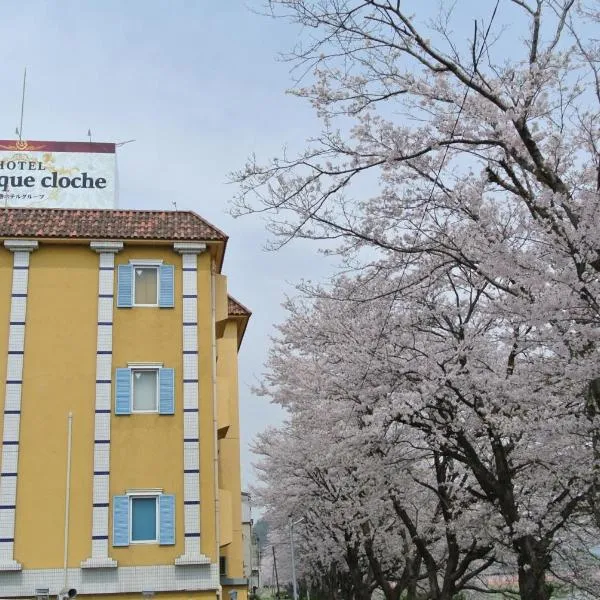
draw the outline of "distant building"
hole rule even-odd
[[[244,551],[244,575],[248,580],[250,592],[255,587],[260,587],[260,560],[261,562],[259,541],[254,533],[253,528],[253,521],[251,513],[251,498],[248,492],[241,492],[242,506],[242,536]]]
[[[0,208],[0,413],[4,422],[0,471],[0,597],[32,598],[45,591],[54,597],[65,585],[77,589],[79,596],[123,600],[149,594],[158,598],[207,600],[219,597],[245,599],[248,587],[243,568],[237,353],[251,313],[227,294],[227,278],[220,273],[227,239],[223,233],[192,212]],[[69,412],[72,416],[72,452],[68,453]]]

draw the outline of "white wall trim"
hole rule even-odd
[[[174,242],[174,250],[181,254],[199,254],[205,252],[207,247],[205,243],[191,242]]]
[[[3,431],[2,460],[0,472],[0,565],[0,571],[21,571],[21,564],[14,558],[14,547],[17,493],[18,463],[22,401],[23,362],[25,347],[25,329],[28,287],[28,277],[30,253],[38,248],[38,242],[33,240],[6,240],[3,245],[13,253],[13,264],[8,339],[8,352],[6,360],[5,404],[3,418]]]
[[[79,595],[98,595],[128,593],[139,593],[143,591],[166,592],[180,591],[184,592],[216,590],[220,584],[218,565],[210,563],[188,566],[160,565],[141,567],[96,568],[69,568],[67,574],[68,586],[77,589]],[[64,587],[64,571],[60,569],[25,569],[17,573],[0,573],[0,589],[3,596],[14,597],[35,597],[35,588],[48,588],[50,595],[55,596]]]
[[[38,248],[38,242],[35,240],[11,239],[13,240],[5,240],[4,243],[5,248],[11,251],[16,252],[16,251],[31,252]]]
[[[136,258],[129,260],[129,264],[134,267],[136,266],[143,267],[160,267],[163,263],[163,259],[150,259]]]
[[[123,249],[123,242],[114,240],[103,240],[99,241],[94,241],[90,242],[90,247],[94,250],[99,253],[110,253],[108,252],[117,253]]]
[[[123,247],[123,241],[102,240],[90,242],[90,248],[98,253],[98,298],[97,323],[96,385],[93,449],[93,485],[91,547],[91,556],[81,563],[82,568],[88,569],[103,568],[116,568],[118,563],[109,557],[109,502],[110,450],[110,422],[112,406],[111,398],[113,366],[112,353],[112,341],[114,293],[114,276],[115,256]]]
[[[184,485],[184,553],[174,561],[176,565],[184,565],[205,564],[209,559],[201,553],[201,521],[200,514],[199,481],[200,450],[198,421],[199,417],[198,352],[198,315],[197,311],[198,301],[197,270],[198,254],[206,250],[206,244],[187,242],[174,243],[174,249],[182,255],[182,278],[183,342],[182,353],[184,389],[183,403],[183,418],[184,432],[183,449],[184,471],[183,475]]]

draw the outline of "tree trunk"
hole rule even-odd
[[[349,572],[349,580],[351,587],[352,596],[353,600],[370,600],[371,596],[371,592],[369,579],[367,573],[361,568],[359,550],[358,545],[347,546],[346,557],[346,561]]]
[[[417,554],[412,558],[408,559],[408,573],[406,591],[406,600],[418,600],[419,596],[417,591],[421,562],[421,558],[419,554]]]
[[[589,501],[592,509],[592,513],[597,527],[600,527],[600,432],[595,428],[592,434],[592,445],[594,453],[593,476],[592,484]],[[600,407],[600,378],[596,378],[589,383],[587,397],[587,416],[592,422],[597,418]]]
[[[549,600],[551,595],[551,588],[546,581],[546,574],[550,564],[550,559],[544,547],[531,536],[526,536],[515,541],[515,548],[518,554],[518,564],[519,592],[522,600]]]
[[[404,575],[398,580],[392,581],[388,580],[374,551],[372,538],[367,537],[363,544],[364,548],[372,573],[374,579],[382,591],[386,600],[400,600],[400,597],[405,587],[402,582]],[[410,561],[410,557],[406,556],[406,562]],[[365,527],[363,527],[363,532],[368,533]],[[404,572],[406,572],[408,567],[405,567]]]

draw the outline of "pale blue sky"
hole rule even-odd
[[[246,483],[252,480],[248,444],[258,431],[282,418],[279,410],[251,393],[250,387],[261,374],[273,323],[284,319],[280,301],[300,277],[318,278],[328,271],[313,247],[296,245],[280,253],[263,252],[266,233],[259,219],[233,219],[225,212],[236,187],[226,184],[227,172],[241,167],[249,154],[274,155],[287,142],[293,146],[318,129],[308,105],[283,93],[290,84],[289,65],[276,61],[277,52],[287,49],[297,33],[293,27],[254,14],[243,1],[129,0],[105,0],[88,3],[75,0],[4,2],[0,24],[4,47],[0,107],[0,139],[12,139],[18,123],[23,66],[27,66],[28,78],[23,138],[28,139],[82,141],[91,127],[94,141],[137,140],[118,151],[121,208],[170,209],[175,200],[179,209],[193,209],[231,236],[224,267],[232,294],[254,311],[240,354],[240,392],[243,476]]]
[[[252,481],[248,444],[257,432],[281,419],[281,411],[251,393],[250,387],[260,376],[274,324],[285,317],[280,305],[285,293],[293,293],[292,284],[303,278],[318,280],[332,272],[332,265],[309,244],[295,243],[275,254],[262,251],[267,236],[260,218],[232,219],[227,213],[228,202],[236,189],[226,183],[228,172],[240,168],[251,152],[263,159],[277,154],[285,144],[291,151],[320,129],[308,103],[283,93],[292,85],[290,65],[277,61],[277,53],[291,49],[300,34],[296,27],[255,14],[263,0],[98,0],[25,0],[3,3],[0,25],[4,48],[0,101],[0,138],[13,138],[19,115],[23,66],[29,68],[23,137],[27,139],[84,141],[89,127],[95,141],[137,140],[119,150],[118,157],[121,208],[170,209],[175,200],[179,209],[193,209],[231,236],[223,272],[229,276],[230,292],[254,311],[240,355],[240,392],[243,476],[246,484]],[[465,0],[460,3],[460,27],[466,39],[471,33],[474,11],[489,20],[494,0]]]

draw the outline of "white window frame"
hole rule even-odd
[[[150,489],[148,490],[135,490],[127,491],[127,495],[129,498],[129,540],[130,544],[143,545],[158,544],[160,536],[160,512],[159,499],[162,494],[162,490],[154,489]],[[137,498],[154,498],[156,510],[155,514],[156,522],[155,528],[156,534],[156,538],[153,540],[133,540],[132,533],[133,511],[133,499]]]
[[[145,363],[137,363],[133,364],[129,363],[128,368],[130,369],[131,385],[131,414],[155,414],[159,413],[160,395],[160,370],[163,365],[153,363],[149,364]],[[156,372],[156,410],[139,410],[135,409],[135,373],[139,371],[152,371]]]
[[[160,298],[160,267],[163,263],[163,261],[158,259],[135,259],[128,262],[133,267],[132,282],[132,307],[143,307],[155,308],[159,306]],[[157,273],[156,280],[156,303],[152,304],[139,304],[135,302],[136,295],[135,290],[135,271],[136,267],[145,268],[155,268]]]

